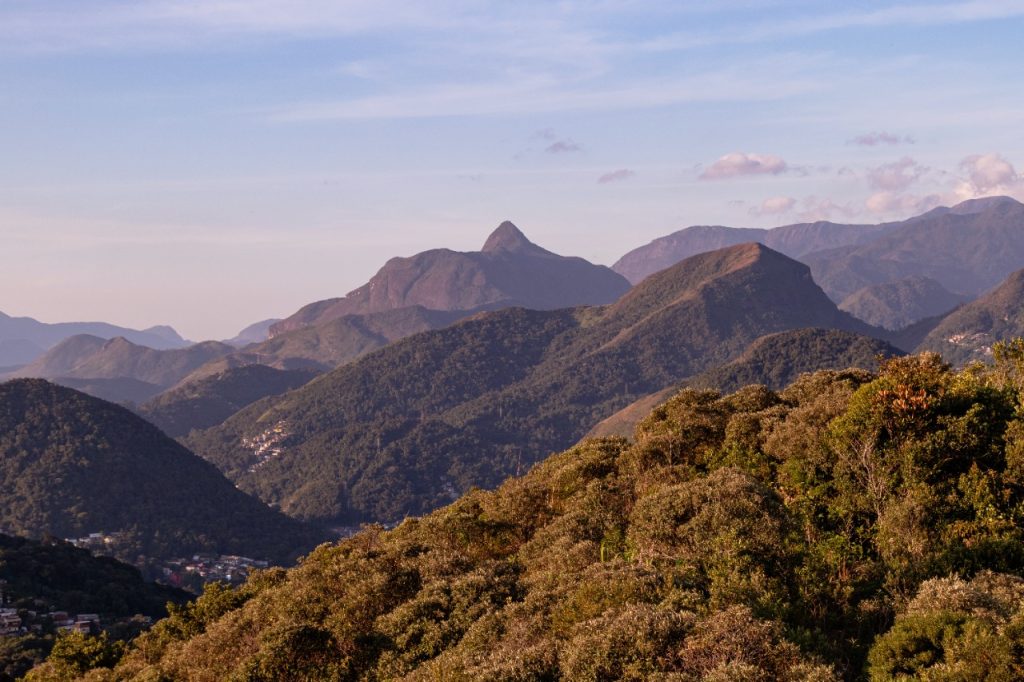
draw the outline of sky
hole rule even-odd
[[[1008,194],[1024,201],[1024,0],[956,0],[923,2],[726,0],[400,1],[382,0],[0,0],[0,312],[48,321],[100,320],[138,328],[169,323],[189,339],[227,338],[252,321],[288,315],[307,302],[346,294],[370,278],[389,258],[438,247],[475,251],[502,220],[512,220],[534,241],[553,251],[609,265],[635,247],[694,223],[762,227],[814,220],[877,224],[977,196]]]

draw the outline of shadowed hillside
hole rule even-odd
[[[169,558],[207,551],[286,561],[311,547],[318,539],[311,531],[239,491],[214,468],[126,409],[42,380],[15,380],[0,384],[0,490],[0,528],[33,538],[51,534],[61,538],[78,537],[95,532],[120,535],[110,550],[133,562],[140,555]]]
[[[542,454],[571,445],[599,421],[637,399],[739,356],[752,340],[769,333],[805,327],[828,327],[868,333],[872,329],[838,310],[814,284],[806,267],[761,245],[747,244],[695,257],[654,276],[610,306],[545,312],[514,309],[482,314],[448,328],[413,336],[339,369],[296,391],[254,404],[216,428],[192,434],[187,442],[242,487],[297,517],[337,523],[396,519],[435,508],[473,485],[492,486],[524,468]]]

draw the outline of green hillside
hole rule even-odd
[[[506,310],[482,314],[445,329],[415,335],[341,368],[294,392],[253,404],[218,427],[189,436],[189,447],[219,466],[239,486],[296,517],[331,523],[395,520],[434,509],[474,486],[494,486],[552,451],[568,447],[602,419],[642,397],[739,356],[753,340],[765,334],[803,327],[828,327],[868,333],[872,329],[839,310],[812,281],[807,267],[760,245],[745,244],[692,258],[647,279],[611,306],[553,311]]]
[[[755,340],[740,357],[724,365],[713,368],[676,386],[644,397],[600,422],[587,435],[591,437],[631,435],[637,424],[652,410],[683,386],[731,392],[748,385],[762,385],[775,390],[781,389],[796,380],[800,374],[826,369],[858,368],[871,370],[877,368],[879,358],[903,355],[902,351],[880,340],[840,330],[812,329],[801,329],[764,336]]]
[[[244,365],[184,383],[158,396],[138,409],[138,413],[173,437],[183,436],[195,429],[202,429],[217,425],[241,409],[261,398],[280,394],[306,384],[318,374],[313,370],[281,370],[262,365]]]
[[[971,361],[991,359],[993,345],[998,342],[1024,335],[1024,270],[1019,270],[1011,275],[997,287],[978,299],[961,307],[942,319],[920,343],[918,349],[940,352],[951,361],[960,364]]]
[[[119,535],[111,548],[121,557],[134,562],[139,555],[155,558],[189,556],[196,551],[211,551],[284,561],[311,547],[317,539],[308,529],[237,490],[221,473],[127,409],[45,381],[21,379],[0,384],[0,504],[0,529],[35,538],[48,533],[60,538],[77,537],[96,532]]]
[[[113,672],[96,670],[89,680],[648,680],[1015,680],[1024,676],[1024,343],[1002,354],[996,368],[955,373],[933,354],[890,360],[876,376],[864,371],[824,371],[804,376],[780,393],[754,386],[726,395],[685,389],[639,423],[634,439],[593,439],[548,459],[493,492],[473,491],[446,508],[386,531],[373,527],[338,545],[320,547],[297,568],[260,573],[236,591],[213,590],[139,639]]]
[[[0,534],[0,592],[3,596],[0,608],[15,609],[27,615],[28,610],[40,613],[59,610],[74,614],[81,613],[98,614],[103,623],[112,625],[129,619],[138,614],[156,619],[167,616],[167,602],[185,603],[190,594],[176,589],[144,581],[137,569],[111,558],[92,556],[89,552],[61,542],[41,542]],[[0,681],[5,682],[15,679],[45,657],[53,644],[53,631],[11,637],[0,637]],[[120,626],[125,636],[133,634],[125,622]]]

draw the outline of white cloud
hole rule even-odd
[[[749,211],[751,215],[760,216],[784,214],[792,210],[795,206],[797,202],[795,198],[783,196],[779,196],[766,199],[757,207],[752,207]]]
[[[768,174],[775,175],[785,172],[788,167],[785,161],[780,157],[768,154],[758,154],[734,152],[721,157],[699,175],[700,179],[725,179],[743,176]]]
[[[918,181],[928,169],[909,157],[903,157],[902,159],[870,169],[866,176],[868,184],[872,189],[884,191],[901,191]]]
[[[951,194],[951,202],[993,195],[1006,195],[1024,199],[1024,175],[1018,173],[1012,163],[996,152],[968,156],[961,161],[959,169],[967,175],[957,183]]]

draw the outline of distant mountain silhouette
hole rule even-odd
[[[801,259],[811,267],[815,279],[834,300],[842,300],[864,287],[899,280],[911,276],[922,276],[936,280],[947,290],[973,298],[995,286],[1012,272],[1024,266],[1024,205],[1008,197],[994,197],[965,203],[949,208],[939,208],[912,219],[890,225],[876,238],[864,244],[810,254]]]
[[[972,298],[994,286],[1009,274],[1024,265],[1024,205],[1009,197],[991,197],[967,201],[952,207],[941,207],[907,220],[876,225],[843,225],[824,222],[783,226],[768,230],[706,226],[691,227],[658,239],[623,256],[612,268],[635,283],[654,272],[696,253],[743,241],[758,241],[808,264],[816,281],[835,302],[843,301],[863,289],[912,277],[925,277],[936,281],[949,292]]]
[[[435,508],[471,485],[493,485],[547,452],[575,442],[597,422],[639,398],[738,357],[754,339],[770,333],[806,327],[828,327],[868,334],[878,331],[840,311],[814,283],[807,267],[761,245],[745,244],[694,257],[647,279],[611,306],[542,311],[515,308],[480,314],[442,330],[419,333],[342,367],[295,391],[257,402],[210,431],[192,433],[187,442],[243,487],[297,517],[334,522],[389,520]],[[266,460],[248,444],[271,438],[280,445],[282,456]]]
[[[244,347],[254,343],[259,343],[266,340],[269,336],[270,327],[281,320],[278,318],[270,318],[249,325],[243,329],[233,338],[224,340],[224,343],[238,347]]]
[[[435,249],[406,258],[391,258],[369,282],[345,296],[312,303],[272,327],[271,336],[349,315],[363,315],[414,306],[436,311],[463,311],[470,312],[514,306],[543,310],[590,304],[604,304],[615,300],[629,288],[629,283],[606,267],[594,265],[580,258],[559,256],[533,244],[513,223],[505,221],[491,234],[480,252],[459,252],[446,249]]]
[[[43,352],[71,336],[85,334],[107,339],[121,336],[137,344],[156,349],[168,349],[188,346],[189,342],[181,338],[170,326],[159,326],[140,331],[99,322],[44,323],[28,317],[13,317],[0,313],[0,368],[26,364],[38,358]]]
[[[176,349],[157,350],[135,344],[122,337],[107,340],[89,335],[77,335],[64,340],[34,362],[11,373],[8,378],[30,377],[51,379],[60,383],[72,379],[75,387],[117,401],[135,401],[149,398],[175,385],[194,370],[212,359],[232,352],[234,348],[223,343],[211,341]],[[103,387],[93,392],[90,387]],[[147,396],[146,385],[150,387]]]
[[[974,360],[991,360],[991,347],[995,342],[1024,336],[1024,269],[1015,272],[993,290],[947,315],[937,324],[918,346],[919,351],[928,350],[938,352],[947,360],[959,364]]]
[[[626,254],[611,267],[635,285],[652,274],[694,255],[746,242],[757,242],[798,260],[806,254],[831,248],[865,242],[884,230],[885,226],[863,225],[846,225],[820,221],[821,222],[787,225],[771,229],[737,228],[721,226],[691,226],[655,240]]]
[[[61,537],[78,537],[92,532],[125,533],[114,549],[133,562],[138,554],[156,557],[186,556],[198,551],[211,551],[284,560],[308,549],[317,538],[309,530],[234,488],[215,468],[160,432],[157,428],[123,408],[79,392],[41,380],[21,379],[0,384],[0,490],[0,527],[34,538],[48,533]]]
[[[344,297],[309,304],[290,317],[270,326],[270,338],[199,367],[186,381],[193,381],[238,367],[259,364],[283,370],[305,369],[325,372],[415,333],[443,328],[459,320],[482,311],[518,306],[542,310],[612,302],[629,289],[629,283],[606,267],[593,265],[582,259],[556,255],[529,241],[512,222],[504,222],[488,236],[481,251],[465,253],[442,249],[429,250],[411,257],[390,259],[368,283]]]
[[[895,281],[867,286],[850,295],[838,305],[841,309],[870,324],[892,330],[898,330],[926,318],[947,313],[970,298],[952,293],[935,280],[927,277],[916,275]]]

